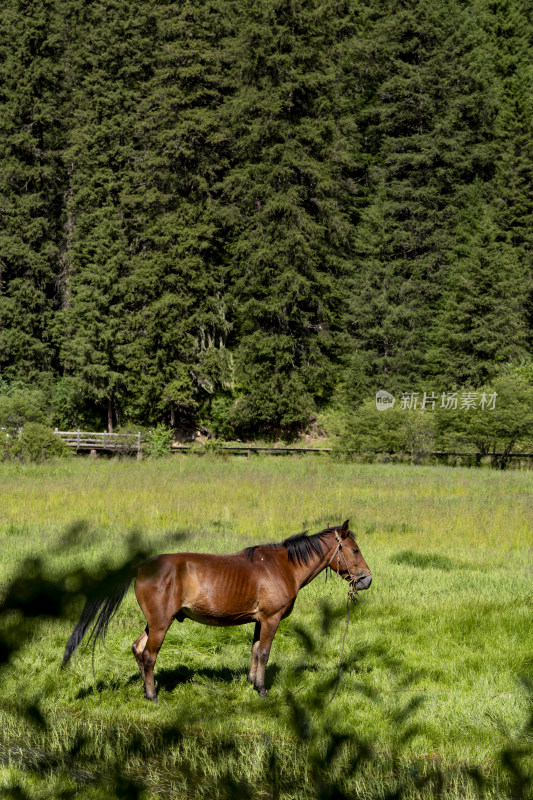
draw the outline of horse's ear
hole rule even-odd
[[[349,531],[349,520],[347,520],[343,523],[341,531],[341,538],[345,538],[348,535]]]

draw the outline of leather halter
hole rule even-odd
[[[334,531],[335,537],[337,541],[337,546],[326,567],[331,567],[331,563],[337,555],[337,568],[336,573],[339,577],[340,565],[340,557],[342,556],[346,570],[349,576],[349,580],[350,588],[348,594],[352,598],[357,594],[358,590],[356,585],[357,581],[371,574],[370,571],[359,577],[353,576],[347,563],[343,550],[342,541],[337,531]]]

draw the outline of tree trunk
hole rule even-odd
[[[108,396],[107,419],[108,433],[113,433],[113,404],[112,395]]]

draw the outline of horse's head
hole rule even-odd
[[[352,584],[353,588],[357,590],[364,590],[370,587],[372,580],[372,574],[356,542],[353,534],[349,528],[349,520],[346,520],[343,525],[333,529],[337,542],[337,549],[334,553],[330,566],[334,571],[338,571],[339,575]]]

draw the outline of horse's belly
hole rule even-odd
[[[243,613],[208,613],[186,607],[182,607],[180,614],[184,617],[205,625],[216,626],[228,626],[244,624],[252,622],[256,620],[255,614],[249,612]]]

